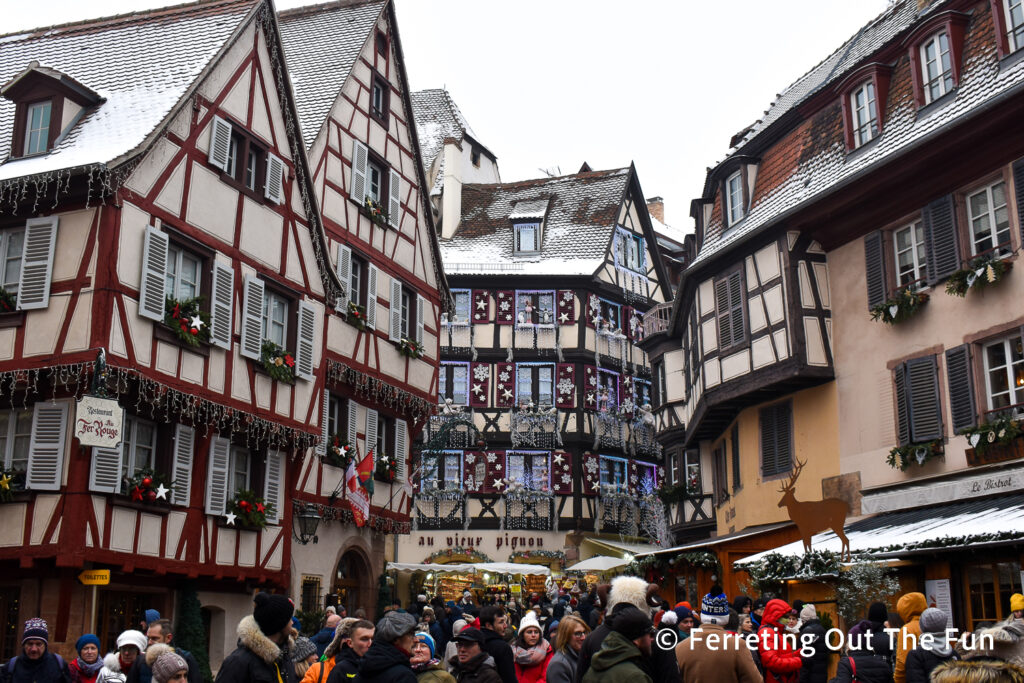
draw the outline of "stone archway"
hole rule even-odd
[[[368,616],[373,616],[376,605],[376,581],[370,569],[370,562],[363,548],[353,545],[343,551],[336,566],[332,587],[332,595],[327,597],[332,601],[328,604],[343,605],[350,616],[354,616],[356,609],[363,608]]]

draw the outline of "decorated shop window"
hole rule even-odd
[[[628,461],[624,458],[601,455],[600,458],[600,481],[602,490],[613,492],[625,491],[627,487],[627,479]]]
[[[555,291],[523,291],[516,291],[516,324],[553,324],[555,313]]]
[[[454,490],[461,488],[462,482],[462,468],[463,452],[456,450],[446,450],[442,451],[427,451],[422,454],[422,466],[421,491]]]
[[[550,454],[546,451],[508,451],[506,455],[506,471],[507,479],[511,482],[518,482],[528,489],[538,491],[545,491],[549,489],[550,463]]]

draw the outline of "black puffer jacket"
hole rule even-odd
[[[919,646],[908,653],[906,664],[906,683],[928,683],[932,671],[939,665],[947,661],[957,658],[956,653],[949,649],[929,649]]]
[[[334,666],[326,680],[329,683],[347,683],[356,677],[359,672],[359,667],[363,658],[359,657],[353,649],[345,645],[338,650],[334,657]]]
[[[828,679],[829,651],[825,639],[826,631],[818,619],[810,619],[801,626],[799,640],[801,647],[802,666],[799,675],[799,683],[825,683]],[[810,656],[804,656],[803,652],[805,647],[814,650]]]
[[[359,668],[359,674],[355,680],[361,683],[416,683],[417,678],[411,667],[409,657],[392,644],[378,641],[374,641],[361,661]]]
[[[865,650],[855,650],[840,658],[836,677],[831,679],[830,683],[852,683],[856,673],[856,681],[863,683],[893,683],[893,677],[892,668],[887,658]]]
[[[494,667],[504,683],[517,683],[513,653],[511,647],[500,634],[490,629],[483,629],[484,641],[481,649],[494,659]]]
[[[286,648],[281,648],[261,632],[253,616],[247,616],[240,622],[237,630],[238,638],[238,647],[223,662],[215,679],[215,683],[276,683],[280,680],[284,683],[296,683],[294,668]]]

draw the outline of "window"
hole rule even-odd
[[[618,407],[620,398],[618,390],[619,384],[619,374],[612,371],[598,369],[598,410],[612,410]]]
[[[473,146],[471,149],[471,162],[475,167],[479,167],[481,158],[481,151],[479,147]]]
[[[367,162],[367,195],[376,202],[380,203],[384,197],[383,186],[386,177],[382,167],[373,161]]]
[[[328,435],[342,434],[347,428],[347,401],[331,394],[328,401],[327,424]],[[347,433],[344,438],[348,438]]]
[[[375,453],[388,455],[394,458],[396,454],[388,450],[389,446],[389,441],[388,437],[389,431],[393,433],[394,425],[394,420],[378,412],[377,417],[377,425],[376,436]]]
[[[365,260],[352,253],[351,262],[351,272],[349,280],[349,300],[365,307],[367,306],[365,298],[366,291],[364,279],[367,272],[367,266]]]
[[[555,310],[555,291],[516,291],[516,319],[518,324],[553,324]]]
[[[261,333],[261,339],[272,341],[282,347],[287,347],[287,322],[289,306],[289,301],[281,295],[270,290],[266,290],[264,294]]]
[[[677,471],[678,463],[678,454],[675,452],[670,452],[667,457],[668,484],[672,486],[676,485],[678,481],[678,475]]]
[[[131,416],[127,416],[125,421],[124,440],[122,444],[123,474],[125,478],[133,477],[145,468],[154,469],[155,463],[157,429],[154,423]]]
[[[376,48],[378,53],[382,56],[386,58],[388,50],[388,39],[385,33],[378,32],[376,35]]]
[[[466,324],[470,322],[471,318],[471,291],[467,289],[465,290],[452,290],[453,306],[450,322]]]
[[[639,462],[636,462],[637,474],[637,488],[643,491],[649,490],[654,491],[657,487],[657,470],[656,465],[648,463]]]
[[[319,576],[302,576],[301,601],[301,610],[311,612],[320,609],[320,594],[321,580]]]
[[[540,223],[518,223],[514,225],[515,243],[515,252],[535,252],[540,250]]]
[[[49,135],[52,104],[51,99],[29,105],[27,109],[24,143],[24,156],[47,152],[49,145]]]
[[[517,403],[522,406],[531,402],[538,407],[549,407],[554,405],[553,396],[553,390],[554,364],[527,364],[523,363],[517,366]]]
[[[371,115],[380,122],[386,123],[389,110],[389,87],[387,82],[381,76],[374,76],[371,91]]]
[[[725,448],[725,442],[723,441],[712,451],[712,461],[713,469],[712,473],[713,487],[713,498],[715,506],[720,506],[731,497],[728,490],[726,453]]]
[[[897,273],[897,283],[900,287],[923,280],[926,276],[926,254],[923,227],[921,220],[894,231],[894,244]]]
[[[652,363],[652,369],[654,389],[654,401],[652,405],[656,408],[662,406],[666,401],[666,385],[665,364],[663,359]]]
[[[607,323],[608,330],[621,330],[621,316],[620,318],[621,309],[620,305],[612,302],[601,299],[600,302],[600,311],[601,319]]]
[[[873,82],[868,80],[851,93],[850,100],[853,122],[854,147],[859,147],[874,138],[878,133],[878,124],[875,91]]]
[[[257,143],[238,129],[234,128],[231,133],[229,151],[226,165],[224,170],[226,175],[237,183],[254,192],[258,192],[262,189],[260,179],[266,167],[266,151]]]
[[[787,401],[760,409],[759,413],[761,444],[761,462],[762,476],[766,478],[790,472],[792,465],[792,404]]]
[[[166,272],[165,295],[181,301],[198,297],[201,292],[200,282],[203,262],[201,258],[172,243],[168,248],[168,254]]]
[[[548,489],[550,485],[549,474],[549,454],[545,452],[509,452],[506,456],[506,478],[511,481],[520,482],[528,489],[539,491]]]
[[[984,345],[984,357],[988,411],[999,410],[1024,403],[1024,351],[1020,334]]]
[[[652,393],[651,382],[646,380],[634,379],[635,405],[639,407],[650,404],[652,400]]]
[[[739,344],[745,340],[743,302],[743,283],[742,272],[739,268],[715,281],[716,313],[719,342],[719,349],[723,351]]]
[[[1024,0],[1002,0],[1004,11],[1004,18],[1008,42],[1009,51],[1013,52],[1024,47]]]
[[[1010,237],[1010,226],[1006,195],[1006,182],[1001,180],[978,191],[968,195],[966,203],[971,232],[971,247],[973,255],[1009,245]]]
[[[616,232],[616,256],[619,266],[638,272],[642,271],[644,263],[645,244],[643,238],[627,230],[619,228]]]
[[[464,363],[442,363],[439,374],[439,395],[442,400],[451,399],[453,404],[457,406],[464,406],[468,404],[468,397],[469,387],[468,383],[469,375],[469,365]]]
[[[1006,608],[1010,605],[1012,594],[1021,592],[1021,573],[1019,563],[1014,562],[1005,562],[967,565],[964,569],[965,580],[963,585],[967,586],[968,623],[973,631],[986,623],[1002,621],[1011,615]]]
[[[462,458],[462,451],[447,451],[435,452],[427,451],[422,454],[423,470],[420,488],[424,491],[441,490],[457,490],[461,488],[462,482],[461,474]]]
[[[927,39],[920,47],[922,75],[925,105],[941,97],[953,89],[953,76],[949,37],[947,32],[943,30]]]
[[[229,476],[228,480],[229,484],[228,499],[232,498],[241,491],[246,490],[252,490],[252,458],[249,450],[242,447],[232,447],[230,453]]]
[[[19,286],[24,248],[25,231],[23,228],[0,231],[0,283],[5,291],[12,295],[17,295]]]
[[[33,409],[26,410],[10,410],[0,411],[0,462],[5,470],[23,473],[27,471],[29,458],[29,446],[31,438],[33,418]]]
[[[736,171],[727,178],[725,182],[726,194],[726,204],[727,228],[739,222],[744,216],[744,208],[742,180],[742,171]]]
[[[738,424],[734,424],[731,433],[730,442],[731,440],[732,464],[733,474],[732,491],[735,492],[741,488],[741,475],[740,468],[741,462],[740,455],[739,432]]]
[[[700,456],[699,450],[688,450],[684,452],[684,474],[686,486],[686,492],[690,495],[701,495],[703,491]]]
[[[626,459],[607,456],[600,456],[600,482],[603,489],[608,489],[616,491],[624,491],[627,486],[627,467],[628,463]]]

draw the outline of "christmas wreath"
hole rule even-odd
[[[362,212],[372,220],[376,224],[383,227],[387,225],[389,220],[388,214],[379,203],[371,197],[367,195],[362,206]]]
[[[16,311],[17,300],[17,296],[9,292],[4,288],[0,286],[0,313],[7,313]]]
[[[173,485],[168,477],[149,468],[142,468],[135,475],[125,478],[125,491],[132,501],[150,504],[155,503],[158,499],[168,503],[168,495],[173,489]]]
[[[898,446],[891,449],[887,457],[887,462],[889,466],[905,472],[914,463],[922,467],[927,461],[944,456],[943,444],[941,438],[932,441],[908,444],[904,446]]]
[[[354,458],[354,449],[345,438],[338,434],[329,436],[323,460],[326,463],[346,470]]]
[[[873,320],[881,320],[890,325],[899,323],[915,315],[929,299],[929,294],[917,291],[912,285],[907,285],[896,290],[889,299],[871,308],[871,316]]]
[[[988,423],[983,423],[973,428],[964,429],[962,433],[966,436],[970,445],[980,454],[993,446],[1009,444],[1024,432],[1018,422],[1010,415],[1003,415]]]
[[[295,362],[293,355],[271,340],[264,340],[261,347],[261,363],[268,374],[275,380],[286,382],[294,382],[295,374],[294,370]]]
[[[366,316],[365,307],[353,301],[348,301],[347,310],[345,318],[346,322],[356,327],[360,330],[366,330]]]
[[[172,297],[166,297],[165,302],[165,314],[163,322],[171,329],[180,340],[191,346],[199,346],[201,342],[209,342],[210,336],[210,314],[201,310],[200,306],[202,301],[202,297],[195,297],[179,301]]]
[[[950,275],[946,285],[946,292],[951,295],[964,297],[969,289],[975,288],[979,289],[1000,281],[1013,264],[1005,261],[994,253],[990,253],[977,257],[963,268]]]
[[[422,344],[413,340],[404,337],[399,340],[398,349],[402,355],[413,358],[421,358],[424,352],[424,348]]]
[[[0,502],[10,502],[13,498],[13,492],[24,490],[25,478],[24,472],[11,469],[6,469],[0,466]]]
[[[239,490],[228,505],[228,510],[234,514],[239,522],[247,526],[263,528],[267,525],[267,516],[275,513],[274,505],[270,504],[250,490]]]

